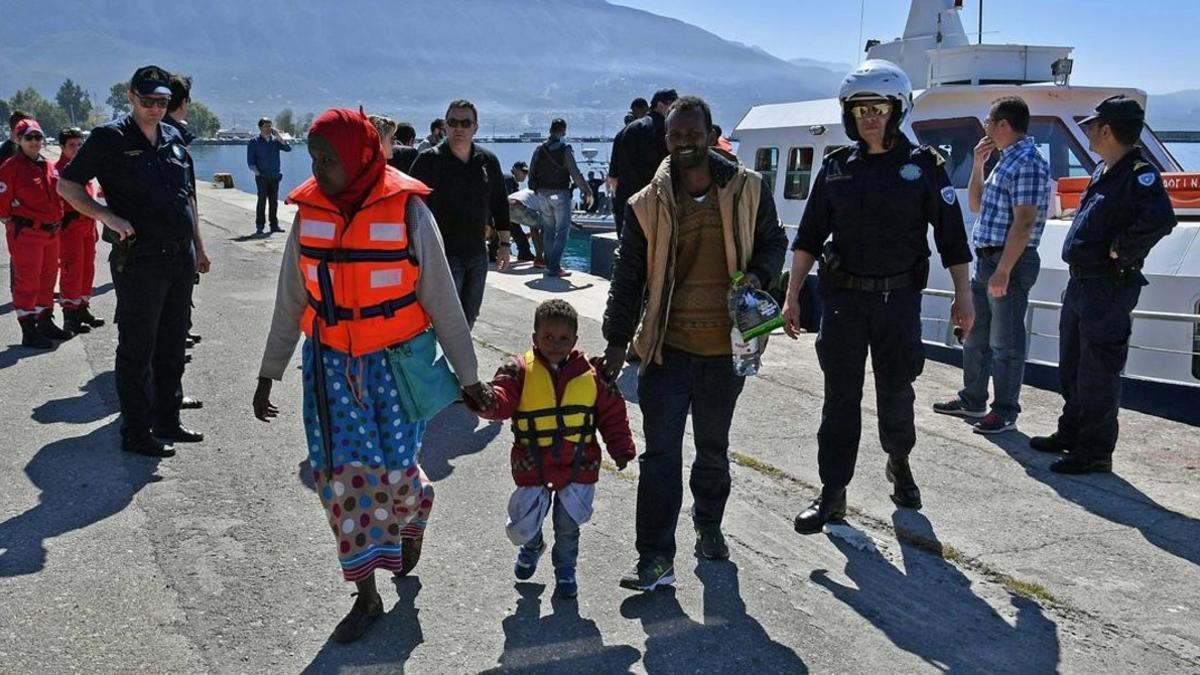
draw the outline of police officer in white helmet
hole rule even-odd
[[[920,509],[922,500],[907,459],[915,443],[913,382],[924,366],[920,316],[922,293],[929,272],[927,230],[931,225],[942,264],[951,271],[956,296],[951,308],[952,321],[966,333],[974,321],[968,276],[971,254],[956,193],[943,167],[944,159],[932,148],[914,145],[900,129],[912,103],[911,83],[903,70],[889,61],[871,59],[844,78],[839,94],[846,133],[856,143],[828,154],[816,178],[792,247],[794,256],[785,307],[786,331],[794,339],[799,331],[799,295],[813,264],[820,259],[818,289],[823,308],[816,350],[825,378],[825,397],[818,437],[818,461],[823,493],[795,518],[795,529],[802,534],[819,533],[827,521],[845,518],[846,488],[853,475],[861,433],[861,402],[867,355],[871,357],[875,381],[879,436],[888,458],[886,473],[894,488],[891,498],[900,507]]]

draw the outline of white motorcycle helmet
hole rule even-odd
[[[894,110],[887,124],[886,135],[891,138],[899,134],[899,128],[904,118],[912,106],[912,87],[908,76],[899,66],[889,61],[880,59],[869,59],[861,64],[857,69],[847,75],[840,86],[838,98],[842,107],[844,131],[854,142],[859,140],[856,126],[849,105],[856,100],[886,99],[893,104]]]

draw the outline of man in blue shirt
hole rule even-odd
[[[974,432],[988,435],[1015,429],[1027,347],[1025,320],[1029,294],[1041,267],[1037,247],[1046,222],[1050,193],[1050,167],[1036,146],[1035,139],[1027,135],[1030,115],[1027,104],[1019,97],[1011,96],[994,100],[985,123],[985,137],[977,143],[968,191],[971,209],[980,213],[971,235],[975,256],[971,285],[976,321],[963,346],[963,388],[954,400],[933,405],[934,412],[980,420],[974,423]],[[985,162],[998,150],[1000,158],[985,181],[984,177]],[[994,394],[991,411],[986,412],[989,379],[993,381]]]
[[[262,235],[264,226],[267,222],[266,207],[269,202],[269,223],[271,232],[282,232],[277,218],[278,187],[282,177],[280,157],[280,152],[290,152],[291,148],[274,128],[271,119],[264,117],[259,120],[258,125],[261,134],[247,145],[247,160],[250,170],[254,173],[257,193],[256,214],[256,235]]]
[[[1081,121],[1091,150],[1103,159],[1090,180],[1063,244],[1062,258],[1069,266],[1070,277],[1063,300],[1059,325],[1059,376],[1064,405],[1056,430],[1051,436],[1030,438],[1030,446],[1037,451],[1067,454],[1049,467],[1058,474],[1109,473],[1118,433],[1118,413],[1121,391],[1121,375],[1127,358],[1132,325],[1131,314],[1137,304],[1142,286],[1148,283],[1140,270],[1152,247],[1178,224],[1173,207],[1157,169],[1149,162],[1137,144],[1144,126],[1144,111],[1137,101],[1116,95],[1098,104],[1095,114]]]

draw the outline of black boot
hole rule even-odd
[[[821,532],[827,522],[837,520],[844,520],[846,513],[846,492],[844,488],[835,492],[827,494],[823,489],[822,495],[813,501],[809,507],[796,516],[794,523],[795,530],[801,534],[813,534]]]
[[[73,338],[73,333],[62,329],[55,324],[53,320],[53,309],[45,309],[38,315],[36,325],[39,332],[45,337],[50,339],[64,341]]]
[[[39,332],[36,324],[37,320],[36,315],[29,314],[18,318],[22,333],[21,346],[38,349],[48,349],[53,348],[54,343]]]
[[[895,486],[890,498],[896,505],[905,508],[920,509],[922,505],[920,491],[915,482],[909,465],[907,456],[890,455],[887,464],[885,473],[888,480]]]
[[[80,307],[79,311],[79,316],[82,322],[93,328],[101,327],[105,325],[106,321],[91,314],[88,305],[85,304]]]
[[[64,306],[63,313],[64,318],[63,325],[63,330],[68,331],[74,334],[89,333],[91,329],[89,325],[83,321],[78,309],[69,309]]]

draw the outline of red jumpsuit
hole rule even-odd
[[[95,271],[95,256],[98,236],[96,222],[75,210],[70,204],[63,200],[64,224],[60,232],[59,253],[59,291],[60,303],[65,311],[87,307],[92,293]],[[55,165],[55,170],[61,170],[70,162],[61,157]],[[95,197],[95,188],[90,181],[85,187],[90,197]]]
[[[39,313],[52,308],[54,287],[57,276],[59,259],[59,225],[63,216],[62,202],[56,191],[58,170],[42,158],[32,160],[19,150],[17,154],[0,164],[0,218],[8,220],[6,234],[11,260],[13,305],[18,318]]]

